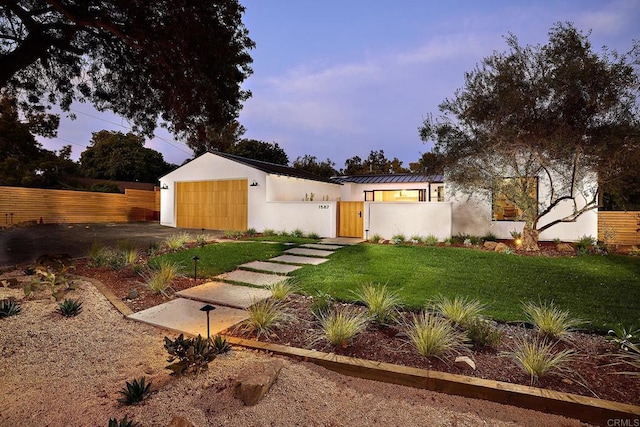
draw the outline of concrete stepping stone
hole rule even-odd
[[[244,283],[256,286],[264,287],[287,280],[288,276],[265,273],[262,273],[244,270],[236,270],[216,276],[216,279],[225,280],[236,282]]]
[[[317,257],[325,257],[330,255],[334,252],[332,251],[314,249],[302,248],[297,247],[283,251],[287,254],[298,255]]]
[[[337,250],[342,248],[344,246],[337,245],[325,244],[321,244],[307,243],[309,244],[304,244],[300,246],[304,248],[316,249],[332,251]]]
[[[180,333],[207,336],[207,317],[205,312],[199,311],[205,304],[201,302],[182,298],[178,298],[170,301],[133,314],[127,318],[155,326],[168,329]],[[247,311],[229,307],[219,306],[209,313],[210,321],[210,332],[212,336],[221,332],[247,319]]]
[[[282,255],[271,259],[271,261],[281,262],[283,263],[300,264],[319,265],[330,260],[326,258],[317,258],[305,256],[286,255]]]
[[[252,262],[246,263],[239,266],[241,268],[257,270],[269,272],[271,273],[286,274],[301,268],[300,266],[289,265],[270,262],[258,261],[254,261]]]
[[[182,297],[210,303],[217,307],[219,305],[242,309],[246,309],[254,303],[269,298],[272,293],[268,290],[220,282],[210,282],[181,291],[176,294]]]

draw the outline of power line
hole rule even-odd
[[[132,131],[132,128],[123,125],[94,115],[84,112],[72,109],[70,111],[90,117],[94,119],[102,121],[113,125],[118,126],[126,130]],[[190,155],[193,153],[184,149],[180,146],[162,137],[154,135],[153,139],[158,139],[166,143],[176,149],[186,154]],[[182,142],[176,141],[177,144]]]

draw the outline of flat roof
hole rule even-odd
[[[371,184],[374,183],[443,183],[443,175],[432,175],[430,176],[422,174],[371,174],[369,175],[361,175],[339,176],[331,178],[335,181],[342,183]]]

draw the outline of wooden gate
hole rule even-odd
[[[193,182],[176,182],[176,226],[182,228],[195,228],[223,230],[245,231],[247,227],[248,207],[248,186],[246,178],[238,180],[205,181]]]
[[[364,230],[364,202],[338,202],[338,237],[357,237],[362,238]]]

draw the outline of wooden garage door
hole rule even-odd
[[[246,178],[239,180],[204,181],[192,182],[176,182],[176,226],[182,228],[202,228],[206,229],[243,231],[247,230],[248,202],[248,186]]]

